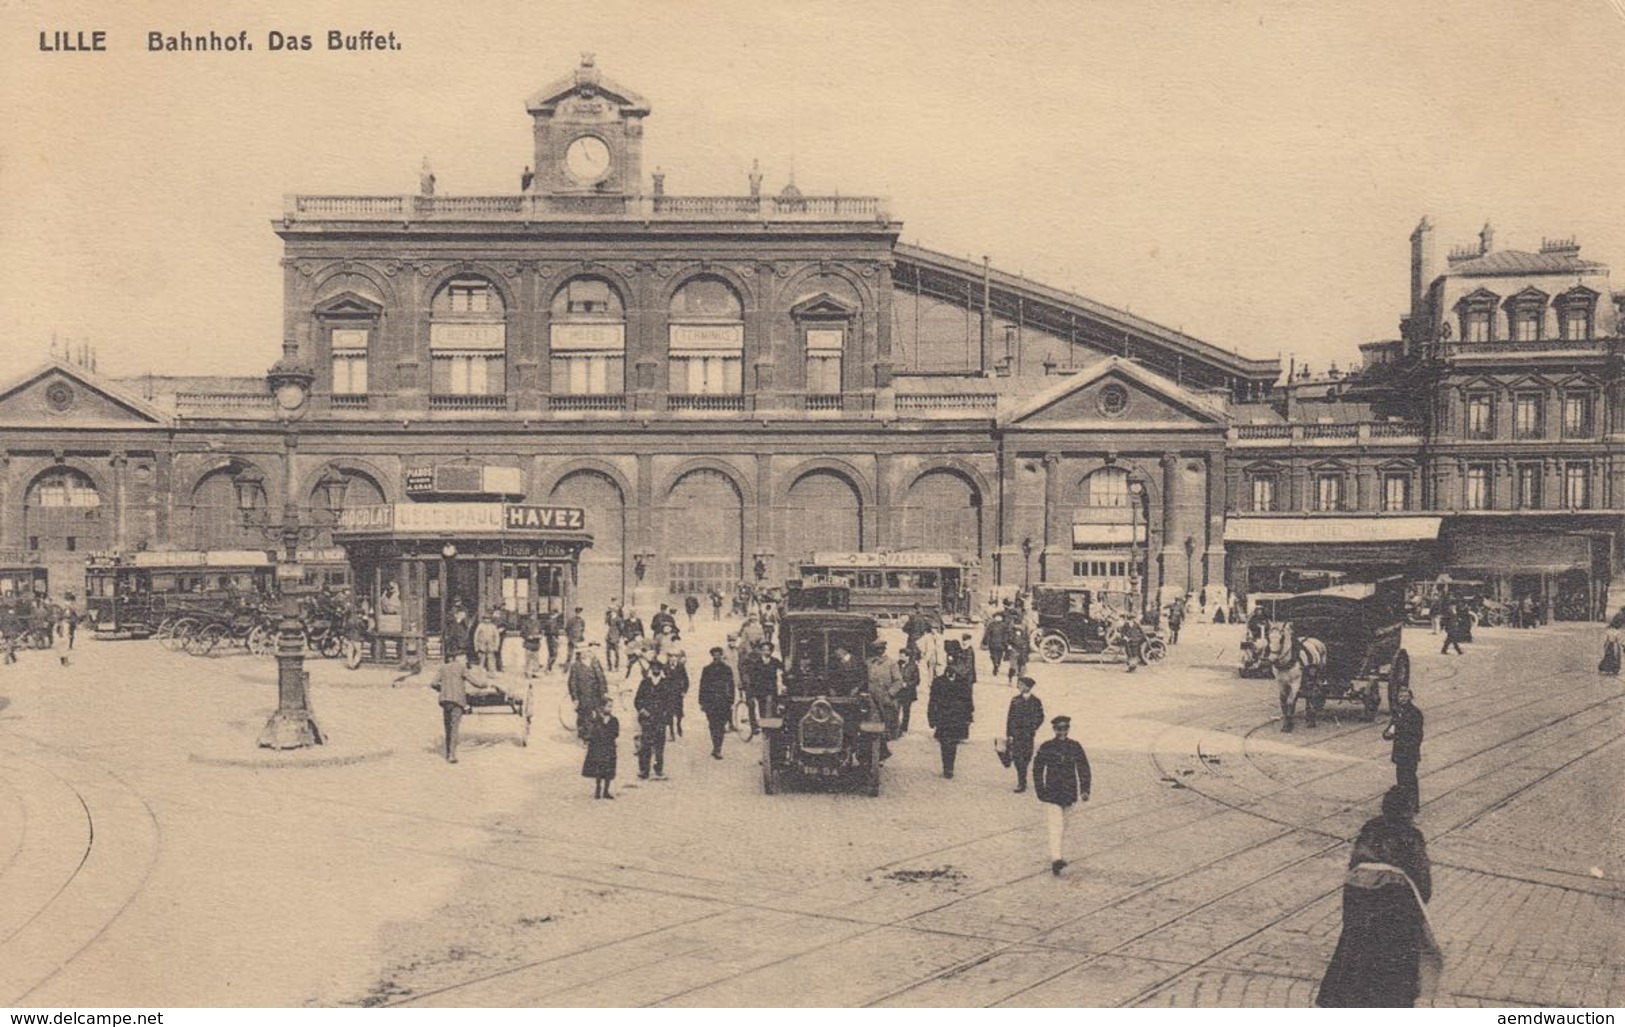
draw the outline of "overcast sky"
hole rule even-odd
[[[1359,342],[1394,335],[1408,295],[1408,234],[1424,213],[1439,227],[1439,257],[1493,220],[1498,248],[1537,249],[1543,237],[1578,236],[1584,257],[1625,265],[1625,0],[1424,2],[803,3],[799,2],[391,4],[362,1],[327,7],[291,3],[268,15],[260,4],[0,5],[0,96],[9,119],[0,141],[0,356],[17,371],[44,358],[51,334],[95,342],[103,373],[261,374],[278,355],[282,336],[280,242],[269,227],[287,192],[376,194],[416,192],[420,159],[430,157],[442,194],[514,193],[532,148],[525,98],[594,51],[603,74],[649,99],[644,170],[663,166],[671,194],[742,194],[753,157],[776,192],[793,166],[803,192],[888,195],[906,240],[1061,286],[1252,356],[1349,363]],[[247,32],[255,50],[245,54],[148,54],[147,32]],[[394,31],[404,48],[392,53],[326,53],[327,29]],[[40,53],[39,31],[105,29],[107,54]],[[271,29],[315,37],[313,53],[267,52]]]

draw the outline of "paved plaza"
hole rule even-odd
[[[67,666],[42,651],[0,669],[0,1005],[387,1005],[1074,1005],[1307,1006],[1337,939],[1347,844],[1393,778],[1380,730],[1337,703],[1317,728],[1279,733],[1272,683],[1236,677],[1238,627],[1193,626],[1162,665],[1130,675],[1115,665],[1034,665],[1046,711],[1069,714],[1094,767],[1094,798],[1075,819],[1064,876],[1051,876],[1040,806],[993,756],[1011,692],[979,654],[976,719],[954,780],[943,780],[919,703],[913,732],[895,745],[880,795],[761,792],[758,750],[731,737],[715,763],[691,692],[684,738],[668,747],[668,781],[636,781],[630,711],[624,712],[617,802],[594,802],[574,736],[559,723],[560,676],[540,680],[531,745],[521,748],[519,717],[483,714],[466,719],[461,763],[439,758],[439,711],[425,679],[392,689],[393,672],[312,660],[313,704],[331,744],[316,753],[262,754],[253,742],[275,700],[274,664],[247,656],[196,659],[149,642],[83,642]],[[1625,780],[1619,772],[1625,705],[1619,680],[1595,674],[1600,630],[1562,625],[1536,631],[1481,630],[1464,657],[1441,657],[1428,629],[1406,629],[1418,705],[1427,713],[1420,819],[1434,863],[1433,923],[1448,959],[1440,1005],[1625,1005]],[[685,641],[696,682],[706,648],[734,626],[703,620]]]

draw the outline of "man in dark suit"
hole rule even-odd
[[[634,697],[634,706],[638,714],[642,743],[638,753],[639,779],[647,779],[652,769],[656,779],[664,779],[664,751],[667,739],[667,730],[672,718],[677,699],[664,656],[657,655],[651,659]]]
[[[1024,676],[1018,679],[1018,693],[1010,702],[1006,725],[1007,753],[1017,772],[1017,793],[1025,792],[1027,788],[1028,767],[1033,758],[1036,732],[1041,728],[1045,720],[1045,712],[1041,700],[1033,694],[1035,679]]]
[[[726,661],[726,650],[721,647],[712,647],[709,652],[713,661],[702,669],[698,692],[698,703],[707,720],[713,747],[712,759],[722,759],[722,749],[725,731],[735,700],[735,683],[733,671]]]
[[[1050,721],[1056,735],[1039,748],[1033,763],[1034,786],[1037,797],[1046,807],[1052,874],[1058,876],[1067,863],[1064,857],[1064,842],[1066,822],[1075,803],[1088,801],[1091,790],[1091,775],[1088,760],[1081,745],[1068,737],[1071,717],[1057,716]]]
[[[1411,690],[1407,684],[1396,689],[1393,701],[1392,720],[1384,732],[1384,738],[1393,742],[1391,759],[1396,769],[1396,785],[1404,791],[1409,798],[1411,813],[1419,812],[1419,784],[1417,775],[1424,732],[1424,718],[1422,712],[1413,704]]]

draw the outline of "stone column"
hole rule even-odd
[[[1160,459],[1162,474],[1162,491],[1161,544],[1159,553],[1156,603],[1160,606],[1170,581],[1183,581],[1181,559],[1183,555],[1182,545],[1177,536],[1177,504],[1179,492],[1178,473],[1182,455],[1176,452],[1164,452]]]
[[[1543,480],[1542,484],[1541,509],[1563,509],[1564,502],[1562,468],[1563,463],[1560,459],[1548,457],[1542,461]]]
[[[128,547],[127,510],[127,453],[115,450],[110,459],[113,480],[114,526],[113,549],[123,553]]]
[[[743,555],[750,560],[758,552],[773,552],[777,557],[778,553],[775,543],[776,527],[772,518],[772,455],[759,453],[754,457],[756,474],[756,511],[753,547],[751,552]],[[771,566],[774,561],[770,559],[770,578],[776,576],[776,571]],[[741,568],[742,576],[751,572],[749,566]]]
[[[172,512],[175,499],[173,492],[173,455],[168,449],[155,453],[153,498],[154,502],[154,543],[170,543],[172,539]]]
[[[883,551],[893,546],[898,535],[895,529],[889,484],[895,457],[888,453],[876,453],[875,458],[874,491],[874,511],[872,517],[872,530],[866,533],[870,541],[870,548],[877,551]]]
[[[1060,462],[1062,456],[1054,451],[1043,454],[1042,463],[1044,471],[1044,505],[1042,546],[1037,581],[1052,582],[1066,579],[1070,574],[1052,573],[1052,565],[1058,559],[1064,559],[1064,554],[1070,553],[1071,541],[1064,524],[1065,512],[1062,507]]]
[[[1224,475],[1221,467],[1216,467],[1214,462],[1226,460],[1223,451],[1209,453],[1206,462],[1207,495],[1206,508],[1207,535],[1204,556],[1203,579],[1196,587],[1229,586],[1225,576],[1226,552],[1224,541],[1225,508],[1224,497]]]

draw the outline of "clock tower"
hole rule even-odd
[[[546,86],[526,101],[534,122],[535,172],[530,191],[566,200],[579,197],[582,204],[593,206],[590,196],[622,201],[642,193],[642,119],[651,112],[644,98],[605,79],[596,68],[592,54],[583,54],[580,66],[570,75]]]

